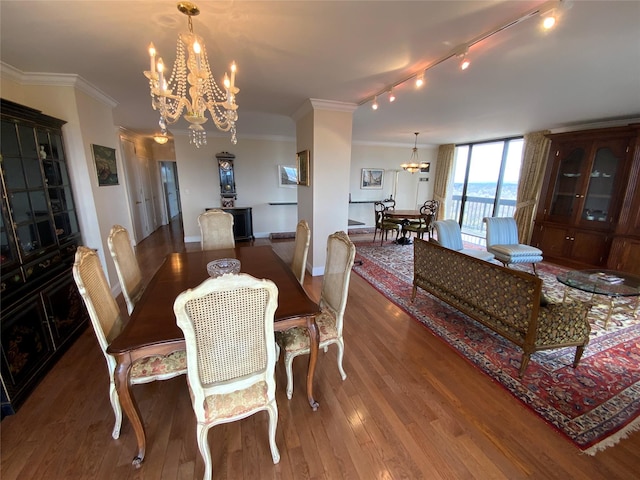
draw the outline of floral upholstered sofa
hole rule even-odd
[[[547,304],[541,301],[542,280],[534,275],[475,258],[424,240],[414,239],[414,276],[412,296],[413,302],[419,287],[472,318],[524,349],[519,375],[523,376],[532,353],[539,350],[573,346],[577,346],[573,366],[576,367],[589,340],[590,326],[587,319],[590,306],[580,303],[569,303]]]

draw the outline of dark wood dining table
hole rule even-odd
[[[307,398],[314,412],[319,407],[313,396],[313,380],[318,353],[319,337],[315,317],[320,307],[310,299],[287,264],[268,246],[235,247],[237,248],[169,254],[146,287],[142,296],[135,306],[128,323],[108,347],[107,352],[115,357],[117,363],[114,376],[120,403],[127,417],[132,423],[137,441],[138,451],[132,463],[137,466],[144,460],[146,445],[146,435],[137,404],[131,390],[130,377],[131,366],[136,360],[156,355],[167,355],[186,348],[183,333],[177,325],[173,309],[173,304],[178,294],[201,283],[208,278],[207,263],[219,258],[235,258],[241,261],[241,272],[273,281],[278,288],[278,306],[275,314],[274,327],[277,332],[296,326],[303,326],[308,329],[311,341],[307,378]]]
[[[407,235],[408,231],[404,229],[404,226],[412,220],[418,219],[422,217],[420,210],[407,210],[397,209],[399,210],[391,209],[387,209],[384,213],[385,217],[401,221],[402,228],[402,237],[397,239],[396,243],[403,245],[411,245],[411,240]]]

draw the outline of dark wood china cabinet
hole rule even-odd
[[[554,134],[550,134],[551,146],[531,243],[543,251],[545,259],[574,268],[600,267],[638,273],[640,266],[640,258],[629,257],[629,250],[640,251],[640,222],[635,214],[636,227],[631,227],[633,212],[640,210],[640,196],[634,193],[638,188],[638,172],[640,161],[638,142],[639,128],[632,126]]]
[[[61,354],[87,324],[88,316],[74,282],[71,270],[77,245],[82,242],[63,144],[62,126],[65,122],[9,101],[1,100],[0,175],[1,212],[0,216],[1,306],[1,344],[2,416],[13,413]]]

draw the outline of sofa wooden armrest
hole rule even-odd
[[[523,354],[519,374],[522,378],[532,353],[539,350],[573,346],[577,347],[573,365],[577,366],[589,339],[590,327],[587,318],[590,306],[580,303],[552,304],[540,306],[542,282],[539,278],[528,273],[504,267],[448,249],[431,242],[414,239],[414,276],[412,296],[413,301],[419,287],[496,332],[523,349]]]

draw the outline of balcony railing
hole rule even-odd
[[[461,228],[463,236],[463,240],[473,243],[483,245],[485,244],[486,230],[482,218],[494,215],[493,214],[494,199],[483,197],[466,197],[464,217]],[[497,211],[495,216],[504,217],[513,216],[515,211],[516,200],[512,199],[501,199],[498,205]],[[447,218],[458,218],[462,201],[461,195],[453,195],[448,210]]]

